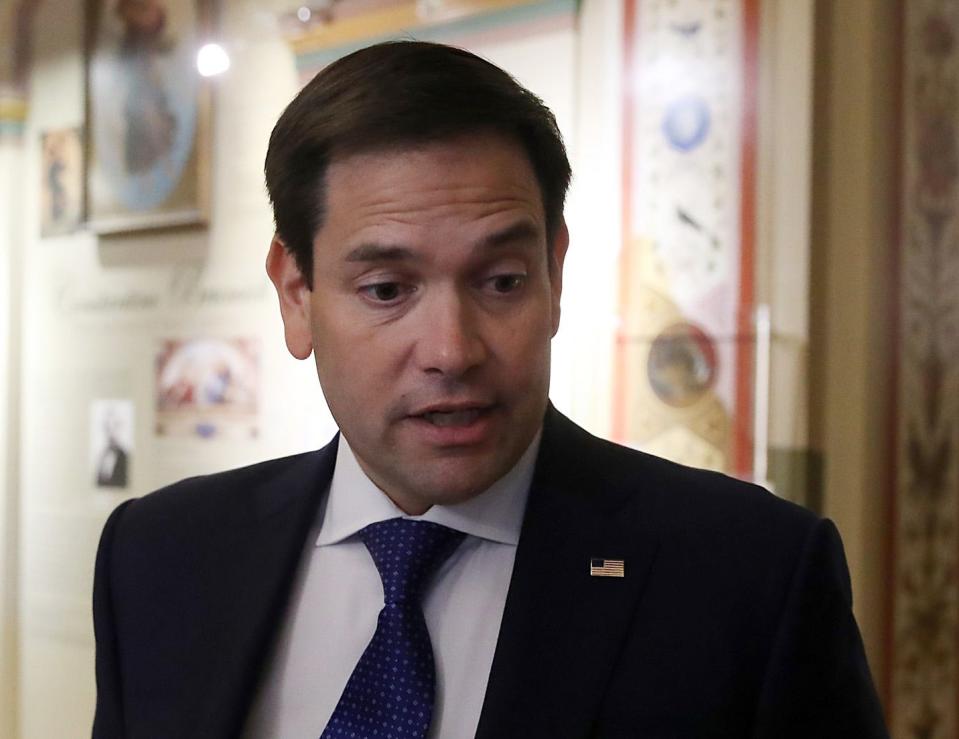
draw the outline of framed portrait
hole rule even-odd
[[[75,232],[79,226],[82,218],[82,202],[83,158],[80,129],[69,128],[44,132],[41,136],[41,213],[40,223],[41,237],[59,236]]]
[[[88,227],[99,234],[205,223],[207,210],[208,160],[210,121],[209,90],[196,69],[195,57],[201,41],[209,32],[209,0],[88,0],[89,13],[87,54],[86,199]]]
[[[156,432],[157,436],[215,438],[255,438],[258,434],[258,418],[260,371],[259,345],[256,339],[239,337],[199,337],[188,339],[168,339],[161,342],[156,360]]]
[[[127,399],[96,399],[90,405],[90,451],[91,479],[98,488],[126,489],[129,485],[130,473],[134,448],[134,402]]]

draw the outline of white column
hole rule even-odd
[[[18,449],[18,354],[19,298],[18,282],[20,212],[22,204],[20,177],[22,173],[22,144],[19,137],[0,135],[0,737],[18,737],[18,695],[17,682],[19,658],[18,641],[18,546],[19,542]]]

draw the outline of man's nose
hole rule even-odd
[[[434,300],[425,302],[421,316],[422,325],[417,348],[418,362],[423,371],[450,377],[461,377],[471,369],[483,363],[487,357],[487,348],[481,332],[481,317],[476,306],[472,305],[467,297],[451,289],[435,296]]]

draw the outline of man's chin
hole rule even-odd
[[[419,469],[407,485],[398,486],[395,495],[388,493],[399,506],[408,512],[407,506],[414,507],[422,512],[435,505],[446,506],[460,504],[476,497],[491,487],[497,480],[508,472],[510,467],[491,475],[490,470],[495,466],[489,461],[478,470],[470,464],[468,469],[448,469],[452,465],[446,464],[435,470]]]
[[[475,484],[473,485],[454,485],[434,486],[430,485],[418,487],[415,491],[403,496],[403,500],[424,512],[434,505],[447,506],[463,503],[476,497],[490,487],[486,484]],[[405,506],[399,506],[405,510]]]

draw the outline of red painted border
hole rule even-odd
[[[759,0],[743,0],[743,67],[741,144],[740,263],[740,294],[737,322],[737,346],[735,400],[735,416],[733,432],[733,472],[739,476],[750,476],[753,471],[752,463],[754,439],[752,422],[755,352],[754,304],[755,298],[756,171],[758,66],[759,24]]]
[[[628,441],[626,425],[631,398],[628,392],[627,363],[628,338],[625,326],[630,269],[631,236],[633,229],[633,214],[631,205],[633,201],[633,123],[637,105],[635,48],[638,24],[638,0],[624,0],[623,13],[623,54],[624,60],[622,86],[623,105],[622,170],[622,194],[623,230],[619,265],[619,309],[620,323],[615,332],[612,423],[612,439],[622,442]]]

